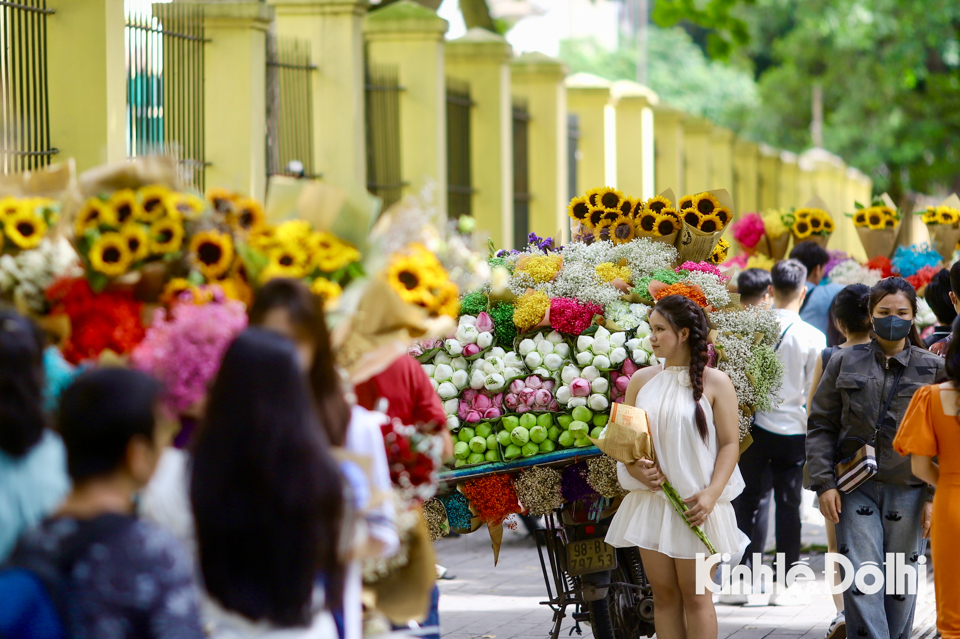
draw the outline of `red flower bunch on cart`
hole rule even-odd
[[[511,476],[503,474],[479,477],[463,484],[463,492],[477,512],[483,522],[495,526],[503,523],[505,519],[511,515],[521,513],[521,508]]]
[[[108,289],[100,293],[95,293],[85,278],[59,280],[47,290],[47,297],[51,304],[53,314],[67,314],[71,324],[71,334],[63,349],[63,355],[70,363],[75,364],[98,357],[104,350],[110,350],[122,355],[131,351],[145,337],[145,329],[142,320],[142,304],[136,300],[132,292],[125,289]]]
[[[407,500],[425,501],[435,495],[438,485],[438,469],[442,452],[442,443],[438,438],[421,433],[416,427],[404,425],[399,419],[386,420],[381,426],[392,482],[401,492]]]

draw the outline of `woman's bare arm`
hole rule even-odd
[[[939,466],[934,462],[932,457],[915,455],[911,455],[911,469],[913,474],[918,478],[933,486],[937,485],[939,477]]]

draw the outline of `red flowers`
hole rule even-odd
[[[881,255],[869,259],[865,265],[870,269],[881,271],[882,278],[886,278],[895,275],[892,262],[888,257]]]
[[[437,462],[436,455],[432,453],[433,445],[431,436],[421,434],[415,427],[403,425],[399,420],[393,419],[381,425],[392,483],[406,493],[411,493],[407,496],[423,501],[430,498],[435,491]]]
[[[551,299],[549,315],[552,329],[565,334],[578,335],[591,326],[594,316],[602,314],[603,310],[599,305],[592,303],[582,303],[575,299],[558,297]]]
[[[466,482],[463,486],[463,492],[484,522],[491,525],[500,525],[509,515],[522,512],[511,476],[505,475],[491,475],[482,477]]]
[[[932,281],[933,277],[939,272],[940,268],[931,266],[925,266],[915,273],[915,274],[905,278],[917,291],[919,291]]]
[[[64,356],[70,363],[78,364],[85,360],[96,358],[106,349],[121,354],[129,353],[144,337],[145,331],[142,321],[142,304],[135,299],[131,291],[120,289],[111,289],[95,294],[85,278],[59,280],[48,289],[47,296],[51,303],[53,314],[67,314],[71,323],[71,334],[63,349]]]

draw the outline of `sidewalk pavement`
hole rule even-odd
[[[545,639],[552,627],[552,611],[539,603],[547,597],[535,542],[525,537],[526,532],[522,527],[517,531],[505,530],[498,566],[494,568],[489,536],[484,528],[472,534],[442,540],[436,544],[439,563],[449,569],[455,580],[441,581],[440,616],[443,639]],[[836,612],[831,596],[818,593],[809,605],[796,607],[767,606],[768,594],[750,595],[750,603],[745,606],[716,605],[720,638],[743,639],[822,639]],[[803,554],[802,559],[808,560],[815,574],[819,574],[819,592],[823,593],[823,550],[827,546],[824,526],[804,523],[802,536],[804,548],[814,550]],[[919,602],[913,638],[931,639],[935,636],[932,577],[931,573],[927,601]],[[561,629],[561,637],[577,636],[571,607]],[[581,624],[583,638],[593,638],[589,626]],[[767,549],[773,549],[772,527]]]

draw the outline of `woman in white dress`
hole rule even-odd
[[[725,373],[708,367],[707,319],[698,305],[686,297],[674,295],[662,298],[650,313],[651,341],[655,355],[666,363],[645,368],[633,375],[624,401],[647,412],[658,463],[642,460],[630,465],[618,464],[618,476],[625,489],[630,490],[612,521],[605,541],[616,547],[638,546],[653,591],[656,610],[656,634],[661,639],[718,637],[718,625],[710,589],[696,592],[696,554],[708,554],[705,545],[675,511],[660,487],[667,478],[688,507],[685,515],[691,524],[701,526],[719,553],[741,554],[750,541],[737,527],[732,501],[745,486],[737,466],[739,455],[738,399],[733,384]]]

